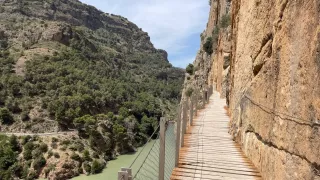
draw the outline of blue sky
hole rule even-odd
[[[200,46],[200,34],[205,28],[208,20],[209,8],[208,0],[80,0],[84,3],[92,5],[105,12],[120,15],[127,18],[132,22],[136,24],[146,32],[148,32],[152,42],[156,48],[166,50],[169,55],[169,61],[175,66],[185,68],[188,63],[192,63]]]

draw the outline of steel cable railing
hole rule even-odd
[[[189,99],[187,99],[179,109],[178,112],[179,116],[176,122],[172,121],[166,121],[165,117],[160,119],[160,124],[149,138],[146,144],[142,148],[132,163],[129,168],[121,168],[121,171],[118,172],[118,180],[164,180],[169,180],[175,167],[178,167],[179,163],[179,152],[180,148],[184,146],[184,135],[186,132],[187,126],[192,126],[192,120],[194,115],[198,116],[196,112],[195,115],[193,112],[198,110],[198,104],[200,99],[196,93],[196,101],[194,105],[194,98],[190,98],[190,107],[188,104]],[[212,88],[203,91],[202,103],[201,103],[203,107],[209,102],[209,98],[212,93]],[[198,131],[198,139],[200,136],[201,130],[203,130],[203,123]],[[157,133],[157,138],[154,140],[151,138]],[[175,136],[181,134],[181,137]],[[128,176],[120,176],[123,174]],[[200,143],[200,140],[197,141]],[[200,150],[203,152],[203,149]],[[199,153],[198,151],[197,157]]]
[[[140,156],[137,158],[144,158],[143,162],[134,175],[133,179],[138,180],[149,180],[158,179],[159,169],[159,156],[160,144],[159,135],[158,137],[154,142],[151,149],[149,151],[147,155],[148,156],[142,157],[144,156]],[[175,163],[175,135],[174,131],[175,125],[173,122],[168,122],[168,123],[165,134],[165,140],[166,138],[165,147],[165,179],[169,180],[173,169],[174,169]]]
[[[138,180],[149,180],[158,179],[159,161],[159,151],[160,147],[159,136],[158,137],[154,142],[152,147],[149,151],[146,157],[141,156],[138,158],[142,158],[144,159],[142,164],[141,165],[138,169],[136,174],[135,174],[133,179]]]
[[[166,134],[165,139],[166,139],[165,146],[165,179],[168,180],[170,179],[172,172],[175,166],[175,155],[176,147],[175,128],[175,123],[173,122],[169,122],[166,130]]]

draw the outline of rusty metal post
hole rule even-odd
[[[165,170],[165,138],[166,124],[166,120],[163,116],[160,120],[160,144],[159,161],[159,180],[164,180]]]
[[[178,111],[177,127],[176,132],[176,150],[175,154],[176,152],[175,159],[175,167],[178,167],[179,163],[179,155],[181,139],[181,106],[179,106]]]

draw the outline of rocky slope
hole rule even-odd
[[[148,34],[124,17],[102,12],[91,6],[86,5],[76,0],[1,0],[0,6],[0,130],[6,132],[24,133],[77,132],[76,135],[66,135],[53,140],[49,137],[37,137],[33,138],[19,137],[13,145],[7,142],[7,138],[0,136],[0,147],[5,146],[10,148],[0,150],[0,161],[10,162],[5,166],[0,166],[0,179],[10,179],[14,178],[31,179],[39,176],[54,179],[67,179],[82,173],[97,173],[105,166],[107,161],[114,158],[119,154],[134,151],[135,147],[144,143],[146,139],[155,129],[161,116],[165,115],[170,118],[175,115],[172,111],[178,102],[185,71],[171,66],[167,58],[167,53],[163,50],[156,49],[150,41]],[[47,144],[48,148],[45,152],[39,149],[42,143]],[[15,149],[9,147],[19,146]]]
[[[195,84],[204,86],[212,84],[220,92],[222,97],[226,97],[231,118],[230,127],[230,132],[236,141],[241,144],[244,152],[261,172],[264,179],[320,179],[320,160],[319,151],[320,143],[319,139],[320,133],[319,129],[320,111],[320,68],[319,64],[320,60],[319,50],[320,44],[320,2],[316,0],[296,1],[268,1],[264,0],[252,1],[245,1],[237,0],[233,1],[230,10],[226,0],[219,1],[212,0],[209,22],[206,30],[202,35],[202,47],[209,36],[215,38],[215,28],[219,27],[217,46],[213,40],[213,54],[203,52],[203,46],[194,64],[200,64],[200,68],[195,74],[201,75],[185,82],[185,86],[191,86]],[[221,30],[225,14],[230,14],[232,22],[229,26]]]

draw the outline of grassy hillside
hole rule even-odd
[[[168,61],[166,52],[154,48],[147,33],[143,31],[125,18],[104,13],[92,7],[75,0],[37,0],[13,1],[7,0],[0,3],[0,114],[1,130],[8,132],[37,133],[77,130],[79,134],[72,136],[67,144],[63,137],[57,140],[25,137],[15,138],[18,148],[0,153],[5,155],[0,158],[10,155],[11,159],[5,166],[0,167],[0,179],[10,179],[14,177],[29,178],[50,176],[54,179],[70,178],[81,173],[96,173],[100,171],[88,171],[89,167],[103,167],[107,160],[114,158],[116,154],[133,151],[135,147],[141,145],[157,126],[159,118],[164,114],[170,117],[174,116],[174,110],[179,98],[184,74],[184,70],[173,67]],[[42,151],[43,159],[36,159],[24,154],[27,149],[31,154],[38,150],[42,143],[48,146],[48,151]],[[70,164],[77,164],[77,172],[66,173],[60,169],[75,169]],[[13,173],[15,167],[22,169],[27,169],[28,174]],[[60,152],[61,158],[52,155],[55,151]],[[35,146],[25,147],[26,143],[39,144]],[[39,164],[43,169],[34,167],[35,162]],[[7,140],[3,136],[2,144],[6,144]]]

